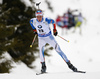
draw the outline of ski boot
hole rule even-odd
[[[72,70],[72,71],[77,72],[77,68],[73,66],[70,62],[71,61],[67,62],[68,67]]]
[[[45,73],[46,71],[46,67],[45,62],[40,63],[42,64],[41,71],[41,73]]]

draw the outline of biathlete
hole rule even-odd
[[[67,64],[70,69],[75,72],[77,71],[77,68],[72,65],[70,61],[69,61],[67,57],[60,48],[60,47],[53,36],[51,32],[51,28],[50,30],[49,25],[51,22],[53,25],[53,33],[56,37],[58,33],[56,27],[56,25],[53,19],[45,18],[44,19],[42,10],[38,9],[36,12],[36,18],[32,18],[30,21],[30,24],[34,32],[34,34],[37,34],[38,36],[38,41],[39,39],[38,46],[39,46],[40,58],[42,66],[41,69],[41,73],[45,73],[46,71],[46,67],[44,55],[44,48],[46,43],[50,44],[56,51],[63,59]]]

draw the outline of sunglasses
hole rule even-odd
[[[35,13],[41,13],[43,11],[38,11]]]

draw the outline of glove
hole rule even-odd
[[[56,29],[53,29],[53,33],[56,37],[58,33]]]
[[[36,29],[33,29],[35,35],[36,33],[37,35],[37,33]]]

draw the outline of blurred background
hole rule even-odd
[[[39,7],[43,10],[44,14],[44,17],[48,17],[54,19],[56,23],[58,32],[59,36],[60,35],[66,39],[69,39],[70,43],[67,43],[63,40],[58,37],[55,37],[55,38],[65,53],[67,50],[67,53],[66,53],[68,56],[73,62],[74,63],[76,62],[86,64],[86,63],[95,62],[99,62],[98,65],[100,62],[100,37],[100,4],[99,6],[100,1],[98,0],[0,0],[0,73],[9,73],[14,71],[12,70],[22,63],[27,67],[34,70],[39,62],[36,62],[38,58],[39,59],[38,39],[37,37],[34,44],[32,48],[30,48],[30,44],[31,44],[34,37],[34,34],[29,22],[31,18],[35,18],[35,12],[38,7],[36,5],[36,3],[41,2],[40,6]],[[46,45],[45,52],[46,57],[51,57],[55,52],[51,46]],[[54,65],[56,61],[56,59],[53,60],[52,62],[49,58],[48,62],[50,63],[50,60]],[[97,72],[100,68],[99,67],[95,67],[98,68]],[[50,25],[50,26],[52,30],[52,25]],[[51,58],[55,58],[57,57],[53,57]],[[86,67],[85,67],[85,68],[89,69]]]

